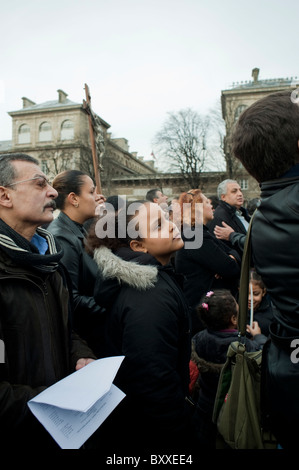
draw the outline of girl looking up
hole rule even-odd
[[[124,355],[125,358],[113,382],[127,395],[99,430],[99,444],[117,449],[124,447],[125,451],[148,449],[186,449],[191,444],[193,408],[187,401],[189,378],[189,362],[191,349],[189,313],[181,287],[181,277],[176,275],[169,261],[172,254],[181,249],[183,245],[179,230],[172,222],[166,219],[164,212],[157,204],[149,202],[135,202],[128,205],[112,218],[111,214],[99,221],[88,241],[99,270],[99,274],[95,289],[95,298],[107,308],[106,343],[106,356]]]

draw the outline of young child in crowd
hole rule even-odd
[[[261,329],[262,334],[268,337],[269,333],[269,327],[273,320],[273,314],[271,301],[270,297],[267,293],[267,290],[261,278],[253,268],[250,273],[249,292],[248,303],[249,317],[250,319],[251,308],[253,312],[253,320],[257,321]]]
[[[227,290],[217,290],[209,292],[202,298],[197,310],[202,322],[207,328],[197,333],[192,339],[192,361],[196,363],[199,371],[198,382],[199,389],[196,399],[198,404],[196,426],[197,424],[197,434],[201,443],[206,447],[215,448],[216,436],[216,427],[212,421],[212,417],[214,404],[220,372],[226,360],[227,351],[231,342],[238,341],[238,305],[232,294]],[[253,339],[245,338],[246,351],[253,351],[261,349],[268,338],[262,334],[258,324],[255,320],[251,326],[247,325],[247,330],[251,335]]]
[[[191,344],[189,311],[181,286],[181,276],[177,275],[169,263],[172,254],[183,247],[183,242],[178,228],[165,218],[165,213],[157,204],[149,202],[134,202],[121,210],[115,215],[109,214],[101,230],[101,218],[95,228],[96,236],[90,236],[88,241],[89,247],[94,249],[94,258],[98,265],[99,275],[95,289],[95,297],[107,309],[108,317],[106,328],[106,356],[124,355],[125,358],[113,383],[127,395],[100,428],[98,438],[99,446],[106,449],[110,446],[126,451],[135,449],[170,450],[186,449],[195,436],[192,425],[194,407],[187,401],[189,381],[189,362],[191,351]],[[111,227],[115,227],[114,236],[105,230],[111,221]]]

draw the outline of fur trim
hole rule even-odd
[[[146,290],[154,287],[157,280],[158,270],[156,266],[146,265],[141,265],[136,262],[126,261],[116,255],[109,249],[105,247],[100,247],[95,250],[94,254],[94,258],[104,279],[117,279],[119,283],[123,283],[140,290]]]
[[[207,372],[211,373],[220,374],[222,368],[223,368],[224,364],[220,364],[209,362],[199,357],[195,350],[194,344],[192,341],[192,345],[191,360],[196,364],[200,374]]]

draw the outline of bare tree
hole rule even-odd
[[[209,154],[207,146],[207,142],[210,125],[210,116],[201,116],[190,108],[186,108],[176,113],[168,113],[168,118],[165,122],[162,128],[156,135],[154,141],[155,152],[167,167],[167,171],[177,172],[182,175],[188,187],[197,188],[202,186],[202,172],[205,168]]]
[[[52,179],[61,172],[72,168],[72,163],[73,157],[72,152],[68,151],[46,150],[39,155],[39,160],[40,158],[42,168],[44,172],[50,178],[48,179]]]
[[[236,159],[232,152],[231,147],[231,138],[233,131],[235,125],[238,118],[236,114],[235,104],[231,101],[226,104],[225,113],[226,114],[225,119],[226,132],[225,133],[223,145],[226,167],[227,177],[231,179],[235,179],[244,173],[244,169],[240,161]]]
[[[208,156],[205,167],[205,171],[217,171],[222,172],[226,171],[226,164],[224,147],[225,141],[225,122],[222,116],[221,103],[218,99],[213,108],[211,108],[209,112],[210,124],[209,128],[208,149]]]

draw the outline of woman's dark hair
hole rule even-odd
[[[226,329],[230,324],[232,315],[237,315],[238,313],[236,300],[235,299],[229,290],[222,289],[224,290],[218,290],[212,291],[203,296],[200,303],[197,308],[197,310],[199,317],[206,327],[212,330],[217,330]]]
[[[244,111],[237,122],[233,132],[231,141],[233,154],[238,158],[249,173],[259,182],[276,179],[282,176],[286,171],[299,162],[299,151],[298,147],[299,133],[299,103],[292,101],[291,89],[287,91],[272,93],[257,101]]]
[[[65,205],[66,197],[72,192],[79,196],[81,192],[81,187],[84,183],[83,177],[88,175],[80,170],[67,170],[60,173],[54,178],[53,183],[53,188],[58,192],[58,196],[55,201],[57,209],[63,210]]]
[[[93,254],[94,250],[99,247],[104,246],[110,249],[114,252],[118,250],[120,247],[129,246],[132,239],[136,240],[140,240],[139,236],[132,238],[130,236],[127,229],[129,223],[138,213],[139,206],[151,203],[148,201],[141,201],[126,202],[122,208],[118,211],[104,211],[102,215],[97,222],[96,220],[90,228],[86,243],[86,249],[89,254]],[[108,230],[109,223],[113,233],[110,234]]]
[[[107,197],[106,202],[107,203],[111,204],[116,211],[120,210],[121,208],[125,207],[125,200],[119,196],[117,195],[114,195]]]

